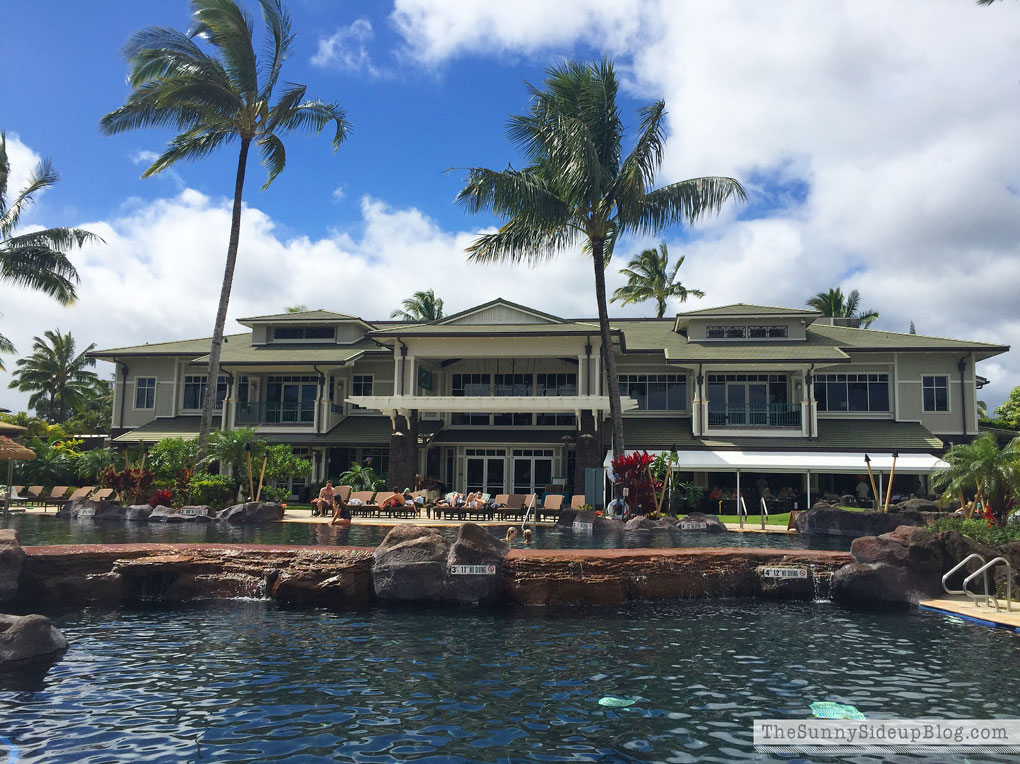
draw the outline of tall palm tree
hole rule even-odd
[[[977,501],[989,509],[1001,523],[1020,500],[1020,437],[1015,438],[1000,450],[994,433],[987,432],[980,435],[970,443],[955,445],[947,451],[943,458],[949,466],[932,473],[932,484],[950,498],[963,500],[971,492]]]
[[[203,159],[221,145],[236,141],[240,144],[236,171],[231,225],[223,279],[210,349],[208,379],[198,439],[200,456],[204,454],[211,423],[225,322],[238,249],[242,198],[249,149],[254,142],[268,173],[264,191],[286,166],[286,152],[280,136],[300,128],[319,134],[330,122],[336,125],[332,143],[335,152],[346,138],[350,128],[344,112],[337,104],[305,99],[305,85],[287,83],[274,105],[270,105],[284,61],[290,56],[293,40],[290,17],[278,0],[259,0],[267,36],[265,55],[260,63],[253,47],[253,19],[233,0],[191,0],[193,27],[187,34],[165,27],[148,27],[133,34],[125,48],[132,90],[125,104],[102,118],[99,126],[108,136],[141,127],[173,128],[179,131],[142,177],[158,174],[179,161]],[[209,43],[210,53],[198,42]]]
[[[853,318],[858,319],[860,328],[868,328],[879,316],[878,311],[872,309],[864,310],[860,308],[861,298],[859,291],[855,289],[844,297],[841,288],[831,288],[826,292],[820,292],[805,303],[821,312],[825,316],[839,318]]]
[[[472,212],[487,210],[506,220],[497,232],[480,236],[468,249],[471,262],[510,262],[537,265],[582,242],[593,265],[602,346],[601,351],[608,382],[614,454],[622,454],[624,443],[616,362],[611,347],[604,269],[619,239],[628,234],[655,234],[665,227],[684,222],[693,223],[709,212],[717,212],[727,200],[747,198],[739,182],[729,177],[705,177],[685,180],[652,190],[651,186],[663,155],[665,106],[662,100],[640,109],[639,133],[628,154],[623,147],[625,129],[616,103],[618,84],[612,63],[605,59],[599,63],[572,62],[548,68],[544,90],[528,85],[532,96],[529,112],[509,119],[507,138],[523,151],[529,163],[523,170],[471,168],[467,182],[457,198]]]
[[[76,269],[67,256],[69,251],[86,243],[103,241],[98,237],[82,228],[53,228],[14,235],[22,213],[32,202],[35,194],[53,186],[59,178],[50,161],[45,159],[35,168],[26,185],[12,200],[8,199],[8,186],[11,170],[6,145],[5,133],[0,132],[0,282],[37,290],[65,305],[71,304],[76,298],[75,287],[79,280]],[[12,353],[16,350],[10,340],[0,334],[0,353]],[[0,361],[0,371],[5,369]]]
[[[611,302],[619,301],[623,305],[651,300],[656,300],[656,318],[663,318],[669,298],[677,298],[681,302],[685,302],[689,296],[704,297],[705,293],[697,289],[689,289],[676,280],[678,272],[686,257],[681,255],[670,270],[667,245],[663,242],[656,248],[646,249],[632,259],[626,268],[619,272],[629,280],[626,285],[615,290]]]
[[[32,393],[28,402],[31,407],[42,410],[52,422],[64,422],[68,415],[91,398],[100,382],[95,372],[88,370],[96,364],[87,354],[96,347],[92,343],[80,353],[76,353],[76,343],[70,332],[63,334],[58,330],[46,330],[43,337],[35,337],[32,354],[17,361],[9,387]]]
[[[443,317],[443,311],[444,303],[442,299],[436,297],[433,289],[415,292],[412,297],[402,301],[403,308],[391,312],[391,318],[398,318],[402,321],[424,323],[438,320]]]

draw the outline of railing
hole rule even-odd
[[[314,420],[315,402],[237,402],[235,422],[239,424],[288,424],[311,425]]]
[[[750,404],[739,406],[722,405],[709,403],[708,421],[709,427],[801,427],[801,404],[784,403]]]

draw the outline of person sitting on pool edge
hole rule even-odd
[[[335,492],[331,480],[327,480],[325,484],[320,490],[317,498],[312,501],[312,516],[325,516],[328,509],[333,505]]]
[[[349,527],[352,522],[352,514],[348,504],[344,500],[340,491],[335,491],[333,498],[333,514],[330,523],[331,526]]]

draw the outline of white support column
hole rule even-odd
[[[405,390],[409,391],[411,395],[418,395],[415,357],[414,355],[407,355],[405,358],[405,369],[407,376],[407,380]]]
[[[879,488],[878,505],[879,511],[884,505],[884,499],[885,493],[883,485],[883,474],[880,470],[878,474],[879,484],[878,482]]]
[[[579,395],[587,395],[587,382],[588,370],[586,367],[586,356],[580,354],[577,356],[578,360],[578,370],[577,389]]]
[[[810,384],[808,379],[809,375],[805,372],[802,376],[801,422],[802,435],[807,436],[814,430],[808,429],[812,426],[812,409],[811,402],[813,397]]]
[[[811,474],[809,470],[806,474],[806,505],[803,509],[810,509],[812,505],[811,502]]]

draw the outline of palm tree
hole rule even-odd
[[[966,494],[973,494],[976,502],[988,508],[999,521],[1003,522],[1020,498],[1020,437],[1015,438],[1000,450],[994,433],[987,432],[980,435],[970,443],[955,445],[942,457],[949,466],[931,473],[933,485],[949,498],[964,500]]]
[[[306,312],[308,311],[308,307],[304,304],[297,304],[286,308],[286,312],[292,314]]]
[[[211,434],[209,440],[208,455],[198,461],[219,462],[219,474],[225,474],[227,470],[237,486],[248,487],[249,454],[253,471],[256,478],[268,443],[258,435],[255,427],[244,427],[236,430],[217,430]]]
[[[704,297],[705,293],[700,290],[686,288],[683,284],[676,280],[678,272],[686,257],[681,255],[670,270],[667,245],[663,242],[658,247],[644,250],[629,262],[627,267],[619,272],[629,280],[626,285],[615,290],[611,302],[620,301],[622,305],[641,302],[654,299],[657,305],[656,318],[663,318],[669,298],[678,298],[680,302],[685,302],[689,296]]]
[[[825,316],[839,318],[851,318],[858,319],[860,328],[868,328],[879,316],[878,310],[864,310],[860,309],[861,299],[859,291],[855,289],[844,297],[841,288],[831,288],[826,292],[820,292],[805,303],[821,312]]]
[[[402,321],[424,323],[442,319],[444,303],[442,299],[436,297],[433,289],[415,292],[412,297],[402,301],[403,308],[391,312],[391,318],[398,318]]]
[[[26,185],[12,200],[8,201],[8,184],[11,170],[7,153],[5,133],[0,132],[0,282],[37,290],[65,305],[73,303],[76,298],[75,286],[79,280],[76,269],[67,256],[69,251],[86,243],[103,241],[86,230],[74,228],[53,228],[14,235],[22,213],[33,201],[34,194],[52,187],[59,178],[50,161],[45,159],[35,168]],[[10,340],[0,334],[0,353],[12,353],[16,350]],[[0,362],[0,372],[5,366]]]
[[[270,105],[284,61],[291,55],[293,39],[290,17],[278,0],[259,0],[267,34],[266,56],[260,63],[253,47],[253,19],[233,0],[191,0],[193,27],[188,34],[164,27],[149,27],[136,32],[126,45],[131,93],[123,106],[101,118],[101,131],[110,135],[142,127],[172,128],[180,131],[142,176],[146,178],[166,170],[179,161],[202,159],[220,146],[237,140],[240,145],[236,172],[231,225],[223,279],[210,348],[208,378],[198,439],[200,456],[204,454],[211,423],[225,322],[238,249],[242,198],[249,149],[254,142],[268,173],[264,191],[286,166],[286,152],[280,136],[299,128],[319,133],[331,122],[336,127],[332,143],[335,152],[348,135],[349,126],[344,112],[337,104],[305,99],[306,86],[288,83],[274,105]],[[209,54],[196,40],[205,41],[214,50]]]
[[[661,100],[641,109],[639,133],[629,153],[623,152],[624,129],[616,102],[618,84],[612,63],[606,60],[597,64],[574,62],[548,68],[544,91],[529,85],[532,97],[529,112],[509,119],[507,138],[522,150],[530,163],[523,170],[472,168],[458,198],[471,212],[490,211],[506,221],[497,232],[480,236],[468,249],[470,261],[479,263],[508,262],[537,265],[582,242],[593,264],[602,347],[601,351],[608,382],[614,454],[621,455],[624,445],[618,380],[608,317],[604,268],[618,240],[627,234],[652,235],[669,225],[695,222],[709,212],[717,212],[729,198],[746,199],[745,191],[736,180],[726,177],[701,177],[650,189],[663,154],[665,105]]]
[[[87,355],[96,346],[92,343],[80,353],[76,353],[76,343],[70,332],[63,334],[58,330],[46,330],[43,337],[34,337],[33,354],[16,361],[17,370],[13,372],[9,387],[32,393],[28,402],[31,407],[43,410],[51,422],[64,422],[70,413],[92,398],[100,381],[96,374],[88,369],[95,366],[95,360]]]

